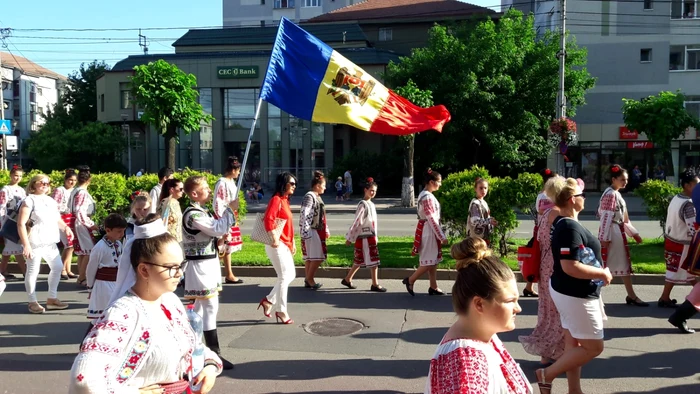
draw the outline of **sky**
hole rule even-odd
[[[42,66],[60,74],[66,75],[79,68],[81,63],[88,63],[94,60],[103,60],[111,65],[130,55],[142,54],[143,50],[139,45],[139,27],[142,35],[147,37],[149,54],[173,53],[172,43],[190,28],[213,28],[222,26],[222,0],[122,0],[103,3],[84,0],[25,0],[4,2],[0,16],[0,28],[11,28],[11,34],[5,41],[6,47],[0,47],[0,50],[24,57]],[[500,0],[473,0],[468,3],[493,8],[500,6]],[[35,29],[106,29],[87,31],[43,31]]]

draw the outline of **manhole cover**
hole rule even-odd
[[[344,318],[328,318],[314,321],[304,325],[304,330],[311,334],[321,336],[332,337],[350,335],[358,332],[365,328],[365,325],[361,322],[356,320]]]

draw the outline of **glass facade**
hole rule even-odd
[[[259,89],[224,89],[224,129],[249,130],[253,122],[255,114],[255,107],[257,102]],[[256,126],[256,130],[260,128],[259,123]]]
[[[268,117],[267,121],[268,125],[268,167],[273,168],[282,168],[282,141],[281,136],[282,132],[281,113],[280,109],[271,104],[267,103]]]
[[[206,122],[201,125],[199,136],[199,145],[200,151],[199,156],[200,168],[205,169],[209,169],[213,168],[213,141],[212,122]],[[211,115],[213,114],[212,95],[212,88],[199,88],[199,102],[202,106],[204,113]]]

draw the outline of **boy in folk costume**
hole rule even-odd
[[[624,199],[619,191],[628,185],[628,172],[619,165],[614,164],[609,168],[610,186],[601,195],[598,213],[600,220],[600,224],[598,237],[602,248],[602,257],[604,261],[605,267],[609,268],[613,276],[621,276],[627,292],[626,304],[643,307],[649,304],[638,298],[633,289],[631,278],[632,269],[627,236],[633,237],[637,243],[643,242],[638,232],[631,224]]]
[[[117,277],[117,269],[122,251],[122,245],[121,240],[124,236],[124,233],[128,223],[120,214],[112,213],[105,218],[104,222],[104,226],[106,233],[102,239],[96,243],[91,252],[86,273],[86,278],[89,291],[89,304],[87,312],[87,318],[91,320],[91,324],[102,315],[107,306],[114,290]]]
[[[380,262],[377,243],[378,226],[376,208],[371,199],[376,195],[377,185],[371,177],[367,178],[366,185],[364,189],[364,198],[360,202],[357,207],[355,219],[346,236],[346,245],[354,245],[354,260],[353,265],[346,276],[341,282],[342,285],[352,289],[358,288],[352,284],[352,280],[356,272],[363,267],[370,267],[372,283],[369,291],[382,292],[387,290],[378,284],[378,269]]]
[[[213,212],[216,219],[222,217],[230,202],[237,198],[238,190],[235,181],[240,174],[241,168],[238,158],[233,156],[228,158],[227,165],[224,172],[224,176],[219,179],[214,187]],[[231,254],[242,250],[242,238],[240,229],[236,222],[238,221],[238,213],[234,212],[236,220],[230,230],[230,232],[221,238],[217,246],[223,256],[224,265],[227,271],[225,279],[225,283],[230,284],[242,284],[243,280],[235,276],[231,267]]]
[[[441,247],[446,245],[448,240],[440,224],[440,205],[433,193],[440,188],[442,179],[439,173],[428,168],[424,176],[424,187],[418,197],[417,206],[418,223],[416,228],[412,256],[418,255],[420,267],[409,277],[402,280],[409,294],[414,295],[413,287],[416,281],[428,271],[429,277],[429,295],[441,295],[445,293],[437,286],[437,266],[443,260]]]
[[[23,175],[23,171],[22,167],[18,165],[14,165],[10,172],[10,180],[9,184],[4,186],[0,191],[0,225],[5,223],[8,214],[14,211],[18,211],[19,204],[26,196],[26,190],[18,185],[21,180]],[[4,275],[6,279],[15,279],[15,276],[7,272],[10,256],[14,255],[21,272],[26,272],[26,266],[22,246],[6,239],[4,239],[5,245],[2,252],[2,261],[0,264],[0,274]]]
[[[221,290],[221,269],[217,246],[217,238],[229,234],[231,226],[235,223],[234,210],[238,210],[239,204],[238,199],[230,201],[220,217],[216,219],[207,211],[202,206],[210,200],[211,192],[205,177],[194,176],[187,179],[184,184],[184,188],[191,202],[183,214],[183,248],[187,264],[185,270],[185,298],[194,300],[195,310],[202,317],[205,342],[210,349],[220,355],[220,349],[216,324],[216,319],[219,307],[218,295]],[[233,364],[222,358],[224,369],[233,369]]]
[[[468,210],[469,213],[467,227],[468,231],[467,235],[471,237],[476,237],[484,239],[489,244],[490,242],[490,236],[493,229],[497,225],[497,221],[490,216],[490,210],[487,203],[484,199],[488,192],[489,183],[483,178],[477,178],[474,185],[476,197],[471,200]]]
[[[677,301],[671,298],[671,292],[675,284],[694,284],[695,278],[680,266],[688,254],[690,243],[695,233],[695,224],[696,212],[691,197],[693,189],[698,184],[698,178],[693,172],[685,171],[680,178],[682,193],[675,195],[669,204],[664,233],[665,241],[664,247],[665,251],[666,273],[664,289],[658,303],[658,307],[677,308]]]

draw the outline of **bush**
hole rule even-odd
[[[669,205],[671,200],[675,195],[680,193],[682,189],[673,185],[666,181],[658,180],[648,180],[635,189],[634,194],[642,198],[646,206],[648,219],[658,220],[662,230],[665,228],[665,222]]]
[[[470,169],[457,173],[451,174],[446,178],[436,195],[441,204],[442,221],[451,237],[466,238],[469,202],[475,197],[474,184],[477,178],[483,178],[489,181],[489,191],[486,197],[492,215],[500,223],[494,229],[492,236],[492,247],[498,251],[504,257],[508,252],[507,242],[513,232],[519,225],[514,208],[518,208],[525,213],[530,213],[542,185],[542,178],[537,174],[521,173],[516,180],[509,177],[490,177],[487,170],[482,167],[475,166]]]
[[[92,219],[96,223],[100,224],[109,213],[118,213],[128,217],[131,202],[130,197],[132,192],[138,190],[149,192],[158,182],[157,175],[147,174],[140,177],[132,176],[127,178],[119,173],[93,173],[88,189],[96,203],[96,212]],[[184,168],[183,172],[175,172],[174,177],[184,182],[189,176],[205,176],[209,185],[213,189],[220,176]],[[57,187],[62,186],[64,182],[64,171],[53,171],[46,175],[50,177],[52,190]],[[239,194],[240,202],[239,217],[241,221],[246,217],[247,207],[242,190]],[[31,177],[42,172],[36,169],[24,174],[19,186],[26,187]],[[9,171],[0,171],[0,188],[9,183]],[[190,203],[186,195],[180,202],[183,209]],[[211,203],[206,205],[211,209]]]

